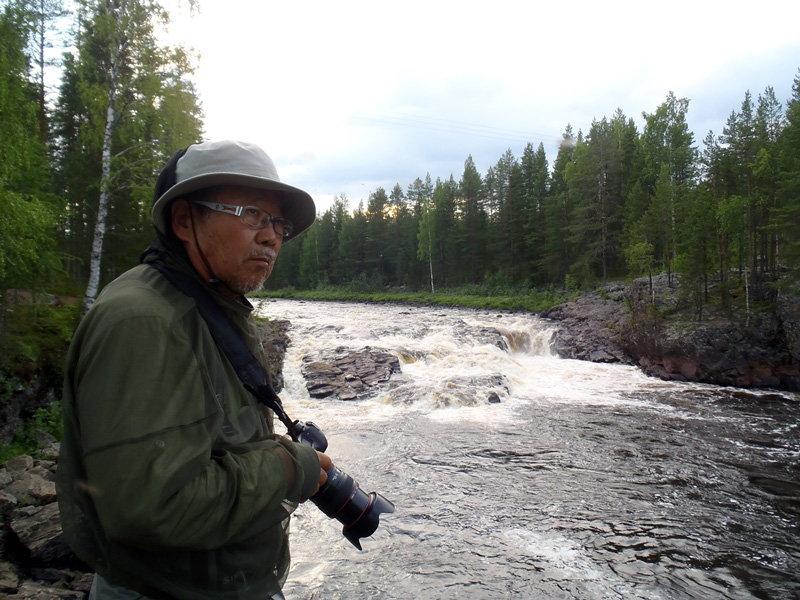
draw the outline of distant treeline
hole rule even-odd
[[[413,291],[474,286],[481,289],[586,288],[606,279],[679,272],[681,289],[701,306],[710,284],[743,285],[756,297],[783,285],[796,287],[800,270],[800,74],[785,107],[770,86],[754,99],[748,91],[720,134],[708,133],[700,146],[685,122],[690,102],[671,93],[652,114],[645,113],[642,132],[620,109],[610,118],[595,120],[586,132],[567,126],[554,165],[549,165],[542,145],[528,144],[517,158],[510,149],[483,175],[468,156],[459,179],[425,176],[389,191],[379,188],[355,206],[341,195],[298,240],[285,246],[269,284],[271,288],[317,289],[332,286]],[[66,280],[93,297],[99,287],[136,263],[153,234],[149,213],[156,174],[174,151],[202,138],[203,116],[192,81],[195,58],[181,48],[163,48],[155,34],[170,18],[155,0],[78,0],[74,14],[65,13],[58,0],[0,0],[0,291],[15,288],[42,290]],[[46,73],[55,67],[61,71],[59,89],[48,90]],[[68,49],[54,67],[48,58],[54,45]]]
[[[690,101],[670,95],[652,114],[645,113],[642,132],[619,110],[611,117],[594,121],[586,134],[567,127],[551,170],[542,146],[527,145],[518,159],[509,150],[482,176],[469,156],[459,179],[418,178],[404,189],[398,184],[389,192],[379,187],[351,212],[347,198],[340,196],[299,241],[285,246],[268,288],[293,286],[300,289],[348,285],[410,289],[455,288],[477,284],[485,289],[584,288],[606,279],[680,272],[680,288],[701,307],[710,284],[746,285],[755,297],[775,289],[775,284],[797,285],[800,249],[800,75],[796,78],[786,111],[770,86],[755,101],[748,91],[739,109],[732,112],[720,136],[709,131],[700,150],[685,121]]]

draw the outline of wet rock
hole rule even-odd
[[[266,359],[268,372],[270,379],[270,384],[277,393],[284,387],[283,372],[283,362],[286,350],[289,343],[288,331],[290,327],[290,323],[285,320],[270,320],[265,322],[260,322],[259,327],[259,334]]]
[[[387,351],[366,347],[355,351],[342,348],[305,357],[302,371],[309,394],[315,398],[327,398],[345,400],[353,400],[373,396],[390,380],[393,374],[400,372],[400,363],[398,358]]]
[[[508,341],[499,330],[492,327],[478,326],[470,325],[464,321],[460,321],[456,331],[456,335],[464,339],[471,339],[483,344],[494,346],[504,351],[509,351]]]
[[[598,291],[583,294],[571,302],[557,306],[545,312],[542,316],[559,322],[559,329],[553,337],[553,347],[560,357],[607,363],[635,364],[635,360],[628,352],[622,340],[621,333],[630,323],[630,311],[625,302],[626,288],[620,284],[610,284]]]
[[[719,314],[707,306],[703,321],[685,317],[686,309],[681,303],[673,274],[672,284],[664,274],[653,278],[652,288],[648,279],[634,280],[631,285],[609,284],[598,291],[580,295],[575,301],[558,306],[544,313],[545,317],[559,322],[553,345],[559,356],[584,360],[638,365],[645,373],[668,380],[700,382],[739,387],[769,387],[800,391],[800,302],[797,298],[779,297],[774,312],[762,311],[744,319]]]
[[[474,406],[486,403],[493,404],[501,402],[501,396],[508,396],[509,392],[507,382],[501,373],[479,376],[466,376],[452,377],[446,380],[440,388],[431,391],[435,404],[440,407],[461,406]]]

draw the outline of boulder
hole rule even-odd
[[[366,347],[355,351],[343,348],[307,356],[303,360],[302,371],[309,394],[315,398],[326,398],[344,400],[353,400],[372,396],[386,384],[394,374],[400,372],[400,363],[398,357],[386,351]]]
[[[0,541],[4,559],[0,563],[0,597],[45,600],[83,600],[88,595],[93,575],[79,568],[83,565],[63,540],[53,480],[56,466],[54,461],[23,455],[12,459],[0,466],[0,505],[2,509],[3,525]],[[57,455],[59,444],[51,442],[47,450]]]

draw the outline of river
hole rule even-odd
[[[261,315],[292,322],[281,397],[291,417],[317,422],[329,438],[329,453],[337,466],[357,480],[365,492],[378,491],[397,505],[359,552],[341,535],[341,526],[308,502],[298,509],[291,525],[293,568],[284,590],[288,599],[418,599],[429,600],[515,598],[616,599],[800,599],[800,395],[668,382],[646,376],[633,367],[560,359],[549,351],[555,324],[528,314],[419,306],[265,300],[257,305]],[[387,350],[401,358],[402,371],[391,378],[391,386],[366,399],[348,402],[310,399],[301,372],[303,357],[336,347],[357,350],[367,347]]]

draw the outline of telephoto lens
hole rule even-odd
[[[358,483],[350,476],[334,466],[327,471],[328,477],[327,481],[315,495],[311,497],[311,501],[328,517],[337,519],[343,526],[343,536],[361,551],[360,538],[371,536],[376,530],[379,525],[379,518],[381,513],[394,513],[395,505],[381,495],[375,492],[367,494],[360,489]]]

